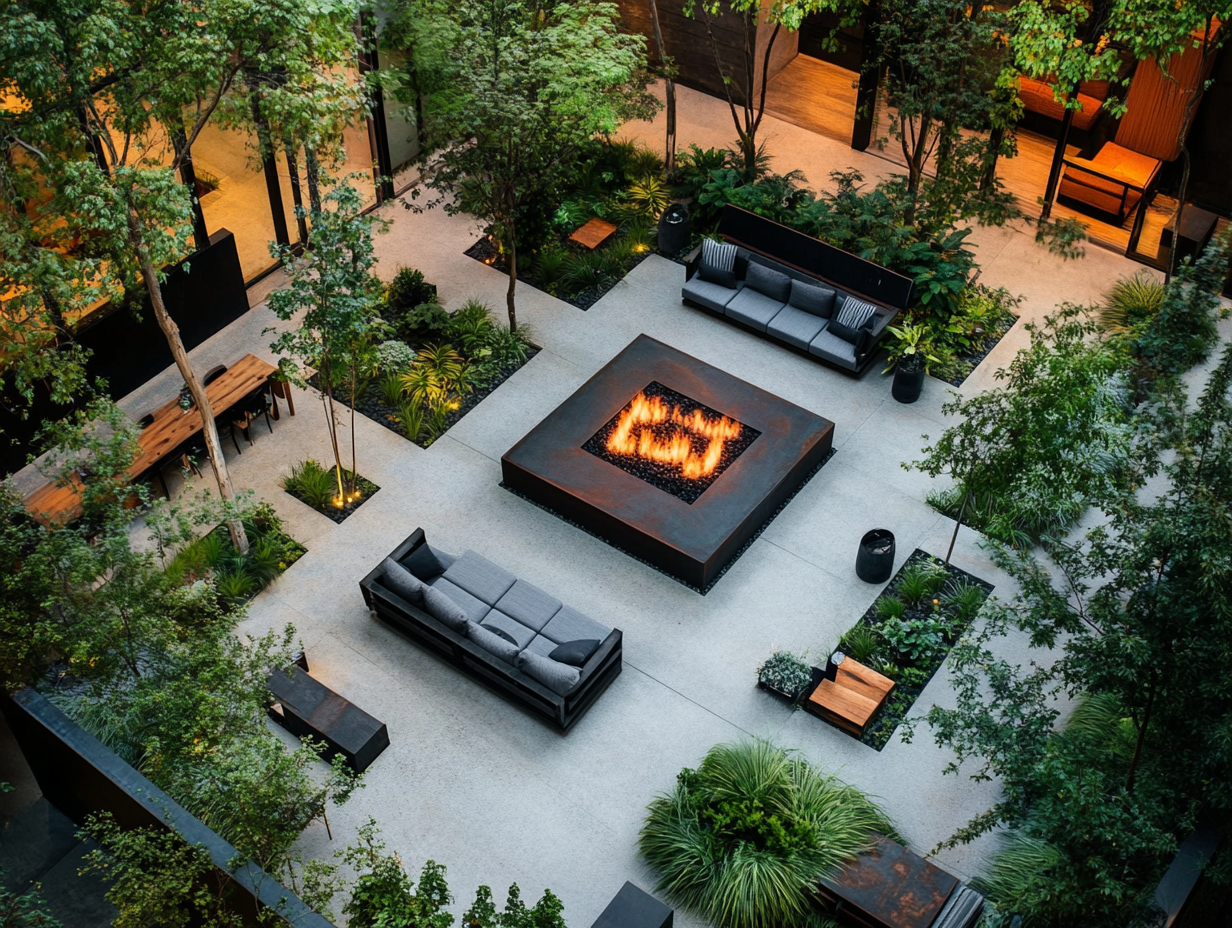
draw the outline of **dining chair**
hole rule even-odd
[[[238,454],[242,454],[237,435],[237,429],[246,429],[246,425],[243,421],[237,422],[234,417],[234,413],[228,413],[215,417],[215,427],[221,441],[224,436],[231,438]]]
[[[226,372],[228,368],[226,364],[219,364],[208,370],[202,379],[203,386],[207,386],[219,378],[222,374]]]
[[[238,410],[242,411],[243,419],[237,419],[236,424],[244,428],[245,434],[251,445],[253,441],[251,425],[259,416],[264,416],[268,429],[272,434],[272,422],[269,415],[270,399],[263,386],[243,399],[237,406]]]

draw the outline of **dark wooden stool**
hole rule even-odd
[[[672,928],[674,913],[672,909],[627,880],[620,890],[593,924],[592,928]]]
[[[269,708],[269,716],[297,737],[309,737],[327,743],[326,758],[343,755],[356,772],[364,771],[390,743],[386,725],[373,717],[310,676],[301,666],[293,665],[289,672],[275,671],[268,677],[268,687],[275,700]]]

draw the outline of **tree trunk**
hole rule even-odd
[[[329,375],[329,364],[327,359],[318,372],[319,379],[323,390],[323,402],[326,412],[328,429],[335,461],[335,470],[339,501],[345,501],[345,493],[342,481],[342,471],[339,445],[336,431],[337,427],[336,413],[333,402],[331,377]]]
[[[287,163],[297,226],[299,244],[306,246],[309,241],[309,233],[306,218],[303,212],[303,201],[297,159],[293,143],[290,139],[284,138],[284,151]]]
[[[1153,670],[1151,676],[1151,682],[1148,693],[1148,697],[1143,719],[1138,731],[1134,754],[1127,777],[1126,791],[1132,794],[1135,784],[1136,774],[1140,761],[1146,735],[1148,730],[1158,683],[1158,677],[1157,672]]]
[[[674,81],[671,75],[672,67],[667,55],[662,35],[656,0],[648,0],[652,18],[653,30],[665,83],[666,122],[665,157],[665,169],[670,178],[675,170],[676,136],[676,105]]]
[[[355,415],[357,384],[357,365],[353,358],[350,367],[351,378],[350,391],[350,420],[352,463],[350,483],[350,495],[354,495],[357,488],[357,464],[355,422]]]
[[[214,471],[220,496],[225,500],[231,500],[235,497],[208,397],[202,384],[191,364],[177,325],[170,317],[163,302],[157,271],[148,254],[137,213],[130,205],[128,209],[128,234],[130,245],[134,248],[157,321],[168,343],[179,371],[192,396],[202,420],[203,435],[211,465]],[[248,540],[241,521],[237,518],[228,520],[227,525],[233,546],[241,555],[248,552]]]
[[[959,530],[962,524],[962,518],[966,510],[967,503],[970,497],[970,493],[964,489],[963,500],[955,520],[955,526],[947,552],[943,563],[948,568]]]
[[[321,208],[321,204],[319,188],[319,163],[312,148],[305,147],[305,156],[306,177],[309,196],[310,209],[319,212]]]

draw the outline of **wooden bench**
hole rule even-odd
[[[834,680],[822,679],[805,704],[805,708],[811,713],[859,737],[880,708],[894,687],[894,681],[848,657],[837,666]]]

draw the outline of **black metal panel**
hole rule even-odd
[[[899,309],[906,308],[910,300],[913,284],[912,279],[871,262],[779,223],[738,207],[729,205],[724,208],[718,231],[721,236],[810,273],[818,274],[846,289]]]
[[[64,714],[39,693],[27,688],[10,696],[0,693],[0,707],[46,799],[81,826],[89,814],[107,810],[122,828],[160,827],[175,831],[190,844],[203,847],[214,862],[221,887],[227,890],[228,907],[245,925],[268,925],[261,917],[273,910],[284,923],[302,928],[330,928],[334,927],[252,862],[233,869],[231,863],[238,855],[234,848]]]

